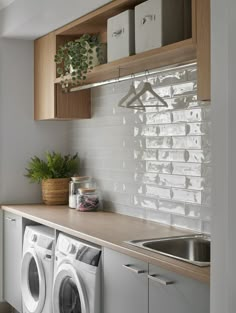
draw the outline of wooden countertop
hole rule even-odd
[[[71,235],[120,252],[161,267],[206,283],[210,283],[210,267],[200,267],[136,247],[133,247],[123,241],[138,239],[159,238],[180,235],[190,234],[194,232],[190,232],[177,229],[173,227],[163,225],[158,223],[114,213],[106,212],[80,212],[70,209],[66,206],[62,206],[28,205],[3,205],[1,209],[15,214]]]

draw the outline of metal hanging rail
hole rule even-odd
[[[195,62],[191,63],[185,64],[184,65],[176,64],[173,66],[164,67],[157,69],[151,70],[147,70],[143,72],[132,74],[126,76],[118,77],[117,78],[104,81],[100,82],[83,85],[71,88],[69,92],[73,92],[93,88],[110,84],[112,84],[125,81],[132,79],[139,78],[147,76],[154,75],[169,71],[183,69],[198,64]],[[120,72],[123,68],[119,68]]]

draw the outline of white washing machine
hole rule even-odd
[[[59,234],[57,241],[55,252],[54,281],[53,279],[53,313],[101,313],[101,263],[100,259],[101,255],[101,249],[90,244],[77,240],[71,238],[63,234]]]
[[[53,277],[54,257],[55,239],[53,230],[45,226],[27,226],[25,230],[23,248],[23,253],[21,269],[21,285],[23,305],[23,313],[47,313],[52,312],[52,291]]]

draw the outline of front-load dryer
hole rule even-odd
[[[70,237],[63,234],[59,234],[57,241],[55,252],[54,281],[53,279],[53,313],[101,313],[101,263],[100,259],[101,253],[101,249],[95,246]]]
[[[23,253],[21,269],[21,285],[23,305],[23,313],[52,313],[52,289],[53,277],[55,237],[54,236],[54,230],[50,229],[45,226],[27,226],[25,230],[23,248]]]

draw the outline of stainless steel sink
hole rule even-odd
[[[136,240],[126,241],[126,243],[154,252],[167,256],[175,258],[199,266],[210,266],[210,236],[202,234],[197,235],[181,236],[164,238],[158,239]]]

